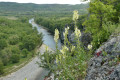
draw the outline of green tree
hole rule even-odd
[[[85,26],[86,26],[86,32],[90,32],[91,33],[93,38],[92,45],[94,45],[95,48],[98,48],[101,43],[107,40],[110,34],[108,31],[109,27],[108,28],[104,28],[106,23],[111,21],[112,18],[114,18],[114,15],[116,11],[114,8],[114,6],[107,2],[109,1],[106,0],[93,0],[91,1],[89,6],[90,6],[88,10],[89,12],[89,16],[87,20],[82,24]],[[109,2],[111,2],[110,0]]]
[[[2,39],[0,39],[0,50],[5,48],[6,46],[7,48],[7,44],[6,40]]]
[[[14,36],[10,36],[9,39],[9,44],[14,45],[18,43],[19,41],[19,36],[17,35],[12,35]]]
[[[26,58],[29,53],[30,52],[26,49],[24,49],[23,48],[22,53],[23,58]]]
[[[17,54],[13,54],[11,57],[12,64],[13,63],[18,63],[20,59],[20,56]]]
[[[27,36],[25,36],[23,40],[23,42],[24,48],[25,48],[30,51],[34,49],[35,49],[36,45],[37,45],[35,41],[35,37],[34,39],[33,36],[29,35]]]
[[[88,20],[86,20],[84,24],[85,24],[85,26],[93,28],[91,27],[96,28],[102,29],[100,28],[104,27],[101,25],[107,20],[115,16],[113,14],[117,11],[115,10],[114,10],[112,5],[109,5],[105,4],[99,0],[95,0],[92,2],[90,2],[90,6],[88,10],[90,14]],[[92,23],[93,22],[95,23]]]

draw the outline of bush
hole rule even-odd
[[[3,63],[0,59],[0,75],[4,73],[3,67]]]
[[[11,58],[12,63],[18,63],[20,59],[20,56],[17,54],[13,54]]]
[[[6,46],[7,48],[7,42],[5,40],[1,39],[0,40],[0,50],[5,48]]]
[[[19,36],[15,35],[14,35],[10,37],[9,38],[9,44],[14,45],[18,43],[19,41]]]
[[[26,49],[23,49],[22,52],[22,57],[25,58],[26,58],[29,53],[30,52]]]
[[[46,68],[52,70],[53,70],[52,67],[53,69],[54,60],[55,62],[55,57],[56,57],[54,53],[53,55],[53,53],[49,51],[45,51],[44,54],[41,55],[40,53],[40,56],[41,62],[38,62],[40,67]]]

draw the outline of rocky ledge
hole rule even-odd
[[[118,36],[111,36],[109,40],[103,44],[100,48],[96,50],[94,57],[93,56],[89,62],[88,66],[87,73],[85,80],[120,80],[120,35],[116,35]]]

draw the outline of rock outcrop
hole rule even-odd
[[[88,64],[87,74],[85,80],[120,80],[120,35],[117,36],[115,37],[116,36],[111,36],[109,40],[107,42],[103,43],[103,44],[100,48],[96,50],[95,55],[93,58],[92,57]]]
[[[85,48],[86,47],[87,49],[88,43],[89,45],[92,40],[91,34],[87,33],[84,33],[82,30],[80,40],[83,44]],[[75,39],[75,35],[73,30],[69,30],[68,33],[68,38],[69,42],[73,44],[74,45],[76,45],[75,41],[76,43]],[[65,32],[65,28],[61,33],[61,38],[60,36],[61,40],[62,44],[64,41],[63,31],[64,32]]]

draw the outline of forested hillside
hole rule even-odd
[[[54,15],[59,15],[59,14],[64,16],[68,16],[73,13],[71,12],[76,9],[80,12],[80,14],[88,13],[87,12],[86,8],[88,8],[88,4],[73,5],[63,4],[40,4],[26,3],[20,3],[6,2],[0,2],[0,15],[6,16],[9,15],[15,15],[13,16],[17,15],[15,16],[22,15],[28,15],[39,14],[43,16],[43,15],[47,16],[51,15],[49,16],[53,15],[56,16]]]

